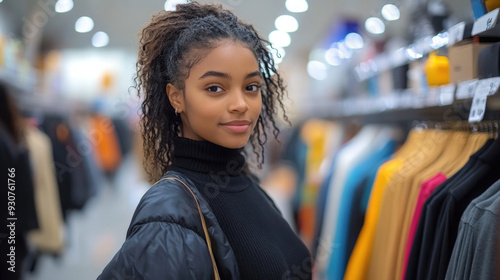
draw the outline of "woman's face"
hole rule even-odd
[[[247,143],[261,112],[262,100],[260,88],[262,81],[257,60],[252,52],[240,43],[232,41],[226,41],[218,47],[212,50],[197,64],[190,69],[189,75],[185,82],[185,89],[183,93],[171,84],[167,84],[167,91],[172,105],[180,114],[183,126],[182,136],[195,140],[205,140],[227,148],[241,148]]]

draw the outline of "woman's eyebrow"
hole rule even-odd
[[[211,76],[220,77],[222,78],[231,79],[231,77],[229,74],[221,72],[215,71],[208,71],[202,75],[199,79],[202,79]],[[253,77],[262,75],[261,74],[260,71],[256,71],[250,73],[245,76],[245,80],[246,79]]]
[[[206,73],[202,75],[199,79],[202,79],[211,76],[219,77],[229,79],[231,79],[231,76],[229,74],[215,71],[207,71]]]
[[[260,76],[261,74],[261,72],[260,71],[257,71],[250,73],[246,75],[245,79],[252,78],[250,77]]]

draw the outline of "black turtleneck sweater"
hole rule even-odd
[[[311,279],[311,257],[309,251],[283,218],[270,199],[255,181],[242,171],[246,161],[240,149],[230,149],[205,141],[197,141],[179,137],[176,138],[172,170],[184,173],[193,183],[210,205],[235,254],[242,279]]]

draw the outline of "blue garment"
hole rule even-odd
[[[327,279],[334,280],[343,279],[348,260],[347,249],[347,245],[349,229],[349,224],[351,217],[351,212],[350,212],[354,197],[357,188],[365,186],[373,186],[375,176],[372,176],[384,162],[390,158],[394,152],[396,145],[396,141],[389,139],[384,143],[380,149],[375,151],[353,168],[347,179],[342,192],[341,203],[339,209],[339,214],[332,246],[331,254],[327,272]]]
[[[327,201],[328,193],[331,182],[337,162],[337,158],[339,153],[345,146],[341,146],[338,151],[334,154],[331,167],[327,175],[326,179],[322,183],[318,195],[316,206],[316,216],[315,229],[313,239],[313,243],[312,254],[315,258],[318,249],[320,236],[322,229],[325,209]]]
[[[296,189],[292,199],[292,205],[294,213],[297,213],[301,205],[302,195],[304,186],[305,178],[306,160],[308,148],[305,142],[301,138],[300,134],[303,124],[301,124],[293,130],[281,156],[282,160],[294,168],[297,176]]]
[[[488,13],[488,11],[485,5],[484,0],[471,0],[471,1],[473,12],[475,19],[477,19]]]

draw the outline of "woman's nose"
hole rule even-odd
[[[243,92],[241,91],[235,91],[235,92],[230,95],[232,95],[230,104],[229,109],[232,112],[246,112],[248,109],[248,104],[245,97]]]

